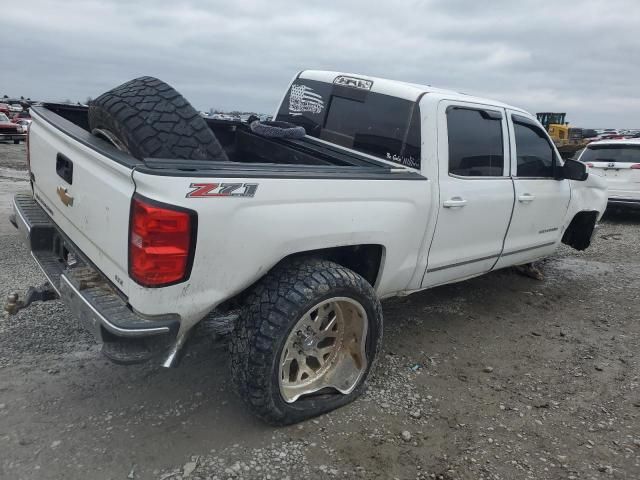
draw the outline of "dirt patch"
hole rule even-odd
[[[0,168],[27,171],[26,152],[26,142],[22,142],[19,144],[14,144],[0,143]]]

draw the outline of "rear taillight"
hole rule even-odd
[[[136,196],[133,197],[131,208],[130,230],[129,241],[129,273],[132,279],[141,285],[147,287],[161,287],[181,282],[189,278],[194,253],[197,228],[197,216],[194,211],[163,204]]]
[[[629,167],[632,169],[640,169],[640,164],[634,164]]]
[[[592,168],[594,167],[593,163],[586,163],[587,167]]]

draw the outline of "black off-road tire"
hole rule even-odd
[[[278,426],[291,424],[323,414],[351,402],[363,393],[366,380],[374,365],[382,343],[383,317],[381,305],[371,285],[363,278],[351,270],[333,262],[319,259],[308,259],[289,262],[274,268],[249,294],[231,339],[231,367],[234,384],[237,392],[253,414],[270,424]],[[349,297],[360,303],[366,312],[368,319],[368,328],[365,346],[367,361],[367,368],[356,387],[347,395],[332,391],[303,397],[292,403],[284,402],[279,387],[279,366],[282,350],[291,331],[301,317],[318,303],[333,297]]]
[[[129,153],[137,158],[160,158],[227,161],[228,159],[218,140],[200,115],[180,93],[167,84],[153,77],[141,77],[123,84],[101,95],[89,103],[88,120],[92,131],[105,130],[115,136]]]

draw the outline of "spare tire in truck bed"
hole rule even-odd
[[[117,147],[140,159],[147,158],[161,158],[227,161],[227,156],[214,134],[200,115],[181,94],[167,84],[155,78],[146,76],[129,81],[101,95],[89,103],[88,119],[91,132],[109,141]]]

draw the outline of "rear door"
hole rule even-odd
[[[437,223],[428,256],[428,263],[422,286],[430,286],[466,278],[489,271],[500,255],[510,219],[514,201],[513,185],[509,173],[509,144],[504,110],[497,107],[453,101],[442,100],[438,107],[438,177],[440,192]]]
[[[515,205],[508,233],[505,239],[504,250],[496,268],[517,264],[525,263],[552,253],[560,240],[564,221],[569,204],[571,191],[569,180],[556,180],[556,171],[561,165],[561,160],[547,133],[538,122],[531,118],[515,112],[508,112],[512,154],[511,158],[515,193]]]
[[[640,200],[640,141],[636,144],[626,143],[615,144],[613,143],[589,145],[581,155],[580,160],[587,164],[597,174],[605,177],[609,191],[609,198],[617,199]]]

